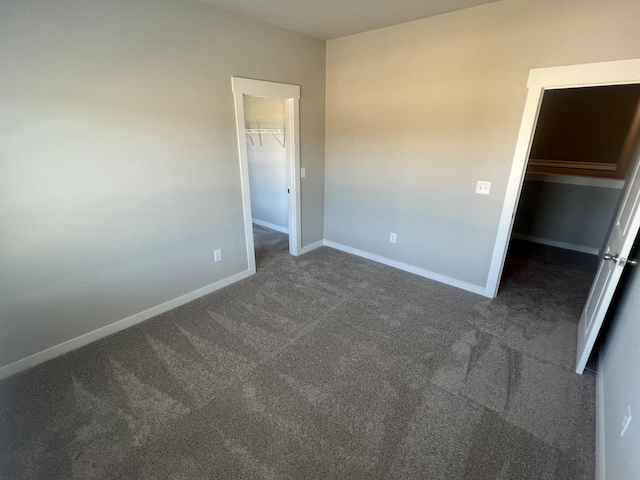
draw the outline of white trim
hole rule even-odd
[[[604,393],[604,386],[603,369],[598,367],[598,371],[596,374],[596,437],[595,441],[596,447],[596,453],[595,457],[596,463],[596,480],[606,480],[605,457],[605,416]]]
[[[289,234],[289,229],[281,226],[253,218],[252,219],[252,223],[271,229],[282,233]]]
[[[7,365],[0,367],[0,380],[81,347],[112,334],[118,332],[206,295],[251,276],[254,272],[246,270],[176,298],[105,326],[36,353]]]
[[[545,90],[563,88],[640,83],[640,59],[628,60],[536,69],[530,71],[528,82],[528,91],[505,196],[490,266],[486,284],[486,290],[492,298],[497,295],[516,209],[519,199],[542,98]]]
[[[300,251],[301,255],[309,252],[325,245],[324,240],[319,240],[303,247]]]
[[[240,93],[234,92],[236,116],[236,126],[238,141],[240,168],[240,175],[243,209],[245,233],[245,239],[248,270],[254,273],[256,272],[255,249],[253,237],[252,217],[250,195],[250,188],[248,168],[248,157],[246,143],[241,137],[240,132],[243,132],[245,127],[244,108],[244,96]],[[232,77],[232,86],[234,84]]]
[[[640,68],[640,59],[623,60],[543,68],[530,70],[527,87],[539,87],[547,89],[555,89],[594,86],[632,84],[640,82],[639,72]]]
[[[232,84],[233,92],[251,96],[275,98],[289,98],[300,99],[300,86],[296,85],[258,80],[250,79],[239,77],[232,77]],[[244,125],[241,130],[244,132]]]
[[[489,296],[485,288],[480,286],[465,282],[418,267],[381,256],[325,239],[323,245],[364,258],[386,265],[426,278],[458,288],[477,294],[484,296]]]
[[[301,223],[300,172],[299,110],[300,86],[235,77],[231,77],[235,106],[237,139],[240,167],[246,247],[249,270],[255,272],[255,252],[253,240],[253,235],[247,148],[245,138],[244,95],[273,98],[281,98],[285,100],[285,129],[287,133],[285,143],[285,152],[289,173],[289,188],[290,192],[289,211],[289,250],[292,255],[296,256],[300,254],[301,246]]]
[[[290,86],[290,93],[291,97],[285,100],[285,128],[288,133],[285,145],[286,155],[289,167],[290,189],[289,231],[289,250],[291,255],[295,256],[299,255],[302,247],[301,218],[301,195],[300,172],[300,147],[299,110],[300,86]]]
[[[592,177],[573,176],[569,175],[551,174],[531,173],[527,173],[524,180],[531,181],[564,184],[595,187],[617,189],[621,189],[624,187],[625,181],[620,179],[612,179]]]
[[[559,248],[595,255],[599,255],[599,250],[598,248],[581,245],[565,242],[539,237],[513,233],[512,238],[518,239]]]

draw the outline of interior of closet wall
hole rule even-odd
[[[535,242],[593,254],[599,253],[608,234],[624,183],[625,172],[629,159],[624,150],[626,142],[634,142],[637,135],[635,126],[640,109],[640,85],[622,85],[616,86],[564,89],[547,92],[543,100],[517,214],[514,222],[513,237]]]
[[[289,196],[288,191],[288,171],[284,146],[286,137],[285,126],[285,99],[246,96],[244,100],[245,110],[245,136],[248,143],[247,147],[252,215],[254,223],[283,232],[288,233]]]
[[[605,240],[624,184],[623,180],[584,181],[579,177],[556,175],[526,174],[513,230],[513,237],[518,239],[596,255],[599,253]]]

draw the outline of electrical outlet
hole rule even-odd
[[[217,262],[221,261],[222,259],[222,250],[220,249],[214,251],[214,261]]]
[[[306,168],[304,167],[303,166],[300,170],[300,174],[301,178],[305,178],[306,176]]]
[[[396,233],[392,232],[391,232],[390,235],[390,243],[396,243],[396,238],[397,240]]]
[[[475,193],[487,195],[489,195],[491,187],[491,182],[487,181],[478,181],[477,184],[476,188]]]
[[[628,428],[630,423],[632,419],[631,412],[631,408],[629,405],[627,414],[624,415],[621,424],[621,431],[620,436],[622,437],[625,433]]]

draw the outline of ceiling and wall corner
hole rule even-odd
[[[340,0],[271,0],[267,2],[260,0],[201,0],[207,3],[240,14],[255,18],[323,40],[327,40],[408,22],[493,2],[498,0],[406,0],[400,2],[390,2],[386,0],[351,0],[347,2]]]

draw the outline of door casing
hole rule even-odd
[[[245,129],[244,96],[266,97],[283,99],[285,103],[285,154],[288,167],[289,209],[289,251],[291,255],[298,256],[301,251],[301,220],[300,175],[299,110],[300,86],[238,77],[232,77],[232,89],[235,101],[236,124],[240,169],[247,258],[249,271],[255,273],[256,267],[252,220],[247,145],[245,139]]]

